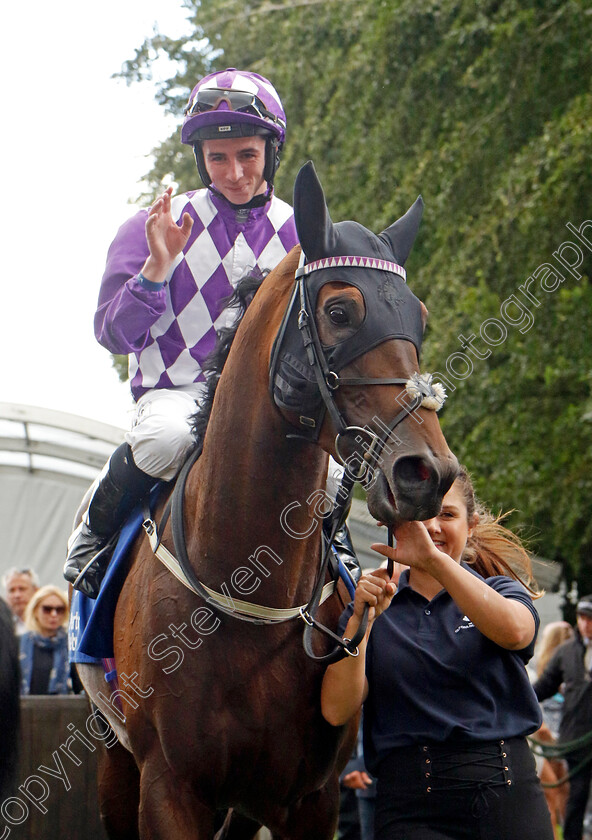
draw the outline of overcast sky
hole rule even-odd
[[[132,404],[128,386],[119,383],[108,353],[93,339],[93,316],[107,249],[119,225],[136,210],[129,201],[139,194],[141,176],[150,168],[149,151],[172,130],[177,122],[156,104],[151,84],[135,84],[130,87],[111,77],[157,25],[164,34],[176,36],[189,29],[181,0],[107,0],[92,6],[75,0],[37,0],[12,5],[4,15],[5,26],[1,56],[3,86],[0,143],[4,198],[1,211],[3,263],[0,281],[7,290],[0,337],[2,365],[0,375],[0,401],[57,409],[127,427]]]

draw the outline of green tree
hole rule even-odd
[[[592,401],[590,251],[582,245],[585,261],[573,274],[563,268],[555,255],[563,242],[575,239],[565,223],[578,225],[590,215],[592,136],[592,100],[589,46],[592,40],[592,14],[583,0],[429,0],[424,4],[404,0],[264,0],[186,0],[195,35],[183,43],[160,35],[145,42],[123,72],[130,81],[144,79],[156,54],[163,51],[176,61],[180,72],[159,88],[159,101],[180,117],[188,92],[202,73],[228,66],[247,67],[271,78],[282,96],[289,120],[288,139],[277,181],[278,193],[288,200],[297,170],[308,158],[315,160],[334,219],[354,218],[376,231],[388,226],[422,192],[426,205],[423,228],[408,266],[411,286],[430,308],[431,323],[426,336],[423,367],[446,375],[452,388],[441,420],[450,444],[474,474],[481,497],[496,509],[517,509],[510,523],[528,527],[538,554],[563,561],[567,580],[578,579],[581,591],[592,591],[592,528],[589,511],[592,494]],[[192,157],[174,134],[159,146],[148,182],[157,191],[163,177],[173,175],[182,190],[196,186]],[[545,262],[560,271],[565,279],[550,292],[540,282]],[[458,337],[474,338],[471,352]],[[535,302],[519,289],[527,283]]]

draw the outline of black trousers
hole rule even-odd
[[[569,779],[569,790],[563,832],[564,840],[581,840],[583,831],[583,825],[592,777],[592,761],[588,761]],[[566,758],[570,772],[586,759],[590,757],[590,747],[584,750],[568,754]]]
[[[494,742],[448,743],[444,745],[424,744],[392,750],[382,761],[378,769],[375,832],[375,840],[553,840],[553,831],[547,806],[537,775],[533,756],[525,738],[512,738]]]

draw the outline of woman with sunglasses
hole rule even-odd
[[[236,311],[227,309],[227,301],[241,278],[250,273],[260,277],[276,266],[298,241],[291,207],[273,194],[273,183],[286,133],[286,116],[279,96],[270,81],[257,74],[232,68],[205,76],[191,92],[181,131],[181,142],[192,147],[203,188],[174,196],[168,188],[149,210],[142,210],[120,228],[110,248],[94,323],[97,340],[112,353],[129,356],[131,390],[137,408],[125,442],[115,451],[92,492],[90,504],[77,531],[71,536],[64,574],[68,581],[90,598],[96,597],[110,557],[103,549],[134,506],[158,480],[173,480],[195,442],[191,421],[204,390],[203,363],[215,346],[217,332],[232,323]]]
[[[21,694],[28,695],[67,694],[71,692],[70,667],[68,660],[68,644],[66,628],[68,617],[68,601],[65,593],[55,586],[47,585],[37,590],[28,604],[25,613],[25,623],[27,630],[20,638]]]

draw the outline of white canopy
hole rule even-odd
[[[10,567],[31,568],[37,571],[41,585],[51,583],[65,588],[62,570],[66,554],[66,546],[76,511],[84,494],[125,434],[122,429],[86,418],[53,410],[20,404],[0,403],[0,576]]]

